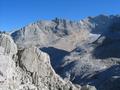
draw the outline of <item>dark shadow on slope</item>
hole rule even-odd
[[[96,87],[97,89],[98,90],[120,90],[120,83],[119,85],[120,81],[120,65],[113,65],[115,66],[111,66],[110,68],[99,71],[93,72],[89,74],[83,78],[81,80],[81,76],[76,76],[75,80],[71,82],[74,82],[72,83],[83,85],[81,86],[88,84]]]
[[[120,58],[120,39],[116,40],[105,39],[102,43],[102,44],[97,46],[94,50],[93,52],[93,56],[98,59],[103,59],[110,58],[114,57],[112,58]]]
[[[63,57],[69,54],[69,52],[67,51],[56,48],[52,47],[44,47],[39,49],[42,50],[44,52],[48,53],[49,54],[52,66],[55,70],[57,73],[59,70],[60,64],[62,63],[62,59],[65,58]]]
[[[101,15],[94,17],[95,18],[89,17],[89,22],[93,24],[95,23],[95,27],[92,28],[91,33],[96,34],[103,34],[107,32],[108,32],[111,28],[113,32],[114,30],[117,31],[118,31],[119,28],[120,30],[120,16],[118,16],[110,15],[109,17],[105,15]]]
[[[120,79],[119,75],[120,77],[120,65],[116,65],[112,66],[109,68],[105,70],[99,71],[98,72],[93,74],[91,78],[91,74],[85,77],[83,81],[85,83],[83,84],[88,84],[88,83],[92,85],[96,86],[97,90],[119,90],[120,88],[120,83],[119,85]],[[110,89],[107,89],[108,88]]]
[[[67,76],[65,72],[70,72],[72,69],[73,71],[73,69],[77,63],[77,61],[73,61],[71,62],[70,62],[62,68],[59,74],[61,77],[66,78],[67,77],[71,80],[69,81],[73,82],[75,75],[75,73],[73,72],[71,72],[69,78],[68,76],[68,74]]]
[[[111,58],[112,57],[116,58],[120,58],[120,19],[114,21],[113,22],[109,27],[109,31],[101,35],[98,39],[99,40],[97,40],[93,43],[98,47],[95,48],[93,52],[93,56],[95,56],[95,58],[102,59]],[[102,39],[103,38],[105,39]]]

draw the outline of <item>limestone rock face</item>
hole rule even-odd
[[[12,89],[12,86],[13,88],[15,83],[13,79],[14,78],[15,70],[15,63],[11,58],[10,56],[7,56],[3,54],[5,53],[1,54],[0,55],[0,90],[7,90],[5,89],[9,90]]]
[[[78,88],[73,85],[72,84],[72,83],[68,81],[68,82],[63,81],[54,71],[51,65],[50,66],[50,61],[49,56],[45,53],[44,53],[37,48],[35,47],[30,47],[32,48],[25,49],[21,51],[19,51],[20,59],[19,58],[20,62],[20,66],[24,67],[24,71],[25,70],[30,73],[31,73],[32,81],[35,86],[37,86],[38,90],[80,90],[80,88]]]
[[[13,55],[17,53],[17,46],[16,45],[10,36],[5,34],[0,34],[0,46],[4,48],[4,54],[8,54]]]
[[[15,55],[17,52],[17,47],[15,43],[14,43],[12,39],[9,35],[1,34],[0,35],[0,90],[7,90],[5,89],[9,90],[9,87],[11,90],[13,86],[14,88],[15,81],[13,80],[15,72],[15,63],[12,58],[14,54]]]
[[[17,56],[16,57],[17,52],[17,47],[16,45],[10,36],[5,34],[0,34],[0,90],[28,90],[23,88],[29,88],[29,90],[31,90],[31,88],[33,88],[31,83],[31,87],[29,83],[26,83],[22,85],[22,83],[21,85],[22,81],[21,79],[26,76],[27,78],[27,74],[21,69],[20,68],[17,64],[16,66]],[[24,81],[28,80],[25,77]],[[36,90],[38,89],[34,89],[32,90]]]

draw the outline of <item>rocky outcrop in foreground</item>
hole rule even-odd
[[[41,51],[38,48],[34,47],[30,47],[32,48],[28,48],[18,52],[19,60],[20,64],[19,64],[22,69],[23,67],[23,70],[30,74],[31,78],[32,81],[31,81],[38,89],[39,90],[78,90],[80,89],[76,87],[69,81],[65,81],[60,78],[54,71],[51,65],[50,66],[50,61],[49,56],[45,53]]]

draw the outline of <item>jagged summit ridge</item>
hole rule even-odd
[[[101,16],[91,17],[89,17],[78,22],[62,19],[58,19],[46,21],[38,21],[37,23],[31,24],[19,30],[14,32],[11,34],[13,38],[20,48],[21,47],[27,47],[29,45],[35,45],[40,47],[49,46],[54,46],[58,48],[69,50],[70,50],[74,49],[77,44],[82,42],[83,41],[88,41],[86,42],[92,41],[88,39],[90,39],[98,36],[107,31],[113,22],[115,22],[119,21],[119,15],[114,16],[110,15],[112,16],[99,15]],[[63,46],[59,44],[63,43],[68,46],[69,44],[69,49],[68,49],[64,46]],[[74,41],[73,39],[74,37]]]

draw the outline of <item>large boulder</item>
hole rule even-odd
[[[16,65],[17,58],[16,53],[17,55],[17,47],[16,45],[10,36],[5,34],[0,34],[0,90],[29,90],[27,89],[32,90],[37,90],[36,88],[29,79],[30,79],[30,75],[29,75],[20,68],[19,65]]]
[[[6,55],[5,55],[1,53],[0,56],[0,90],[8,90],[12,89],[12,88],[15,84],[14,80],[15,70],[15,63],[10,56]],[[1,52],[1,47],[0,50]]]
[[[28,72],[31,73],[32,81],[35,86],[37,86],[38,90],[80,90],[80,88],[75,87],[71,82],[62,80],[54,71],[50,63],[50,61],[49,56],[45,53],[41,51],[38,48],[34,47],[30,47],[32,48],[28,48],[21,51],[19,51],[19,60],[21,68],[23,68],[23,70]]]
[[[12,85],[14,82],[13,77],[14,79],[15,69],[15,63],[13,59],[12,60],[12,56],[16,54],[17,52],[17,46],[16,45],[10,36],[5,34],[0,34],[0,88],[1,90],[5,90],[12,87]]]

